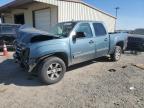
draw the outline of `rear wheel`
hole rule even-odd
[[[111,58],[113,61],[117,61],[121,59],[120,58],[122,53],[122,48],[120,46],[116,46],[115,49],[114,53],[112,55],[111,53]]]
[[[66,70],[66,66],[63,60],[57,57],[51,57],[45,60],[44,61],[41,66],[40,68],[40,72],[39,73],[40,77],[44,83],[49,84],[47,85],[52,84],[59,82],[64,76]]]

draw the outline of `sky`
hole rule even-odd
[[[120,9],[118,11],[117,28],[118,29],[129,29],[144,28],[144,0],[83,0],[90,4],[104,11],[113,15],[114,17],[115,15],[115,7],[120,7]]]
[[[144,28],[144,0],[82,0],[92,5],[97,8],[106,12],[114,16],[115,16],[115,7],[120,7],[120,9],[118,11],[117,28],[117,29],[121,29],[125,30],[123,29],[129,30],[139,28]],[[13,0],[0,0],[0,6],[5,4]]]

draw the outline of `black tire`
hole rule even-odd
[[[57,83],[58,82],[63,78],[66,71],[66,66],[63,60],[57,57],[50,57],[48,58],[42,62],[42,64],[40,66],[39,71],[39,75],[41,79],[44,83],[48,84],[48,85]]]
[[[116,46],[115,49],[114,53],[110,55],[112,60],[115,61],[119,61],[122,53],[122,48],[120,46]]]

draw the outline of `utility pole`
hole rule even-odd
[[[118,11],[120,8],[121,7],[117,7],[115,8],[116,12],[116,17],[115,28],[115,32],[117,28],[117,23],[118,15]]]

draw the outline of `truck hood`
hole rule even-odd
[[[55,35],[53,35],[47,32],[39,30],[32,28],[25,28],[23,29],[19,29],[18,34],[18,39],[17,37],[16,42],[19,42],[25,44],[33,43],[45,41],[56,39],[57,39],[61,38]]]

